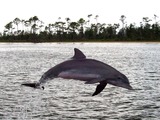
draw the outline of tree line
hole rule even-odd
[[[52,42],[57,41],[55,42],[62,41],[144,41],[149,41],[156,40],[156,41],[160,40],[160,25],[158,19],[157,21],[158,16],[156,15],[153,16],[153,20],[148,17],[143,17],[142,20],[138,26],[134,23],[127,24],[126,17],[125,15],[121,15],[119,21],[120,19],[120,23],[109,24],[103,23],[99,23],[98,20],[99,16],[98,15],[94,16],[90,14],[89,13],[87,21],[83,18],[81,18],[77,21],[73,21],[72,22],[70,18],[65,18],[65,21],[62,21],[60,16],[56,22],[48,24],[49,25],[44,25],[44,22],[41,20],[36,16],[31,17],[27,20],[22,20],[18,18],[16,18],[12,21],[8,23],[3,27],[5,28],[3,32],[4,33],[0,33],[0,41],[7,42]],[[96,22],[92,23],[90,20],[94,18]]]

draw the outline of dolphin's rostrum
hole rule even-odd
[[[96,90],[93,94],[92,96],[99,94],[105,87],[108,84],[114,85],[120,87],[122,87],[128,89],[132,89],[132,87],[131,87],[127,77],[114,68],[100,61],[93,59],[88,59],[83,53],[83,52],[76,48],[74,48],[74,56],[70,59],[59,64],[53,67],[43,74],[39,82],[35,83],[25,83],[21,85],[23,85],[35,88],[40,88],[41,84],[43,84],[49,80],[59,77],[61,78],[78,80],[85,81],[86,84],[90,84],[99,83],[101,84],[98,84]],[[45,88],[43,87],[42,87],[43,89]]]

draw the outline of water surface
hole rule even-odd
[[[59,43],[40,43],[42,44],[22,43],[1,43],[0,46],[0,119],[7,120],[15,119],[16,120],[42,120],[46,119],[61,120],[112,120],[159,120],[160,118],[160,67],[160,44],[150,43]],[[132,86],[136,90],[132,91],[121,88],[108,85],[106,87],[99,95],[93,97],[91,96],[95,90],[97,84],[89,85],[85,85],[83,81],[66,80],[59,78],[53,80],[45,84],[45,90],[41,90],[23,87],[20,83],[38,81],[42,74],[55,65],[73,56],[73,50],[74,46],[80,49],[85,53],[87,57],[97,59],[106,63],[114,67],[126,75],[129,79]]]

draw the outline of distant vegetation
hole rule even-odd
[[[142,20],[138,26],[134,23],[129,23],[131,24],[127,25],[126,17],[125,15],[121,15],[119,21],[120,19],[120,24],[118,23],[111,24],[101,23],[98,22],[98,15],[94,16],[90,13],[87,20],[81,18],[77,21],[71,21],[70,18],[66,18],[65,21],[62,21],[60,16],[58,19],[55,23],[52,23],[45,26],[43,22],[36,16],[30,18],[30,19],[26,20],[22,20],[18,18],[16,18],[12,21],[8,23],[3,27],[5,28],[3,32],[4,33],[0,33],[0,42],[52,42],[57,41],[55,42],[61,41],[65,42],[66,41],[119,41],[144,41],[142,40],[149,41],[160,41],[160,25],[158,21],[157,20],[157,15],[154,15],[153,19],[151,19],[147,17],[143,17]],[[91,19],[95,19],[95,23],[91,23]],[[151,23],[152,20],[152,25]],[[121,28],[120,26],[121,23]]]

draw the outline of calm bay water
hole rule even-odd
[[[13,44],[9,43],[1,43],[0,46],[0,119],[5,120],[46,120],[112,120],[160,120],[160,44],[156,43],[59,43],[45,43],[41,44],[23,43],[17,43]],[[95,90],[97,84],[87,85],[82,81],[68,80],[60,79],[62,78],[55,79],[45,84],[45,90],[34,89],[21,86],[21,83],[38,81],[42,74],[55,65],[73,56],[73,49],[74,47],[78,48],[85,53],[87,57],[97,59],[106,63],[114,67],[126,75],[129,79],[132,86],[136,90],[132,91],[117,87],[107,85],[103,92],[96,96],[92,97],[91,95]]]

